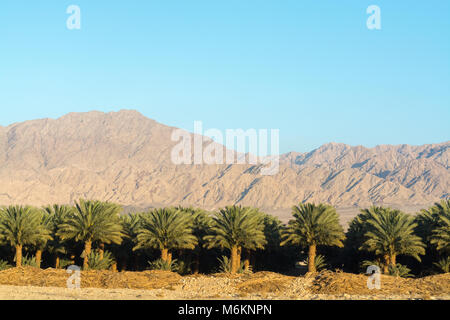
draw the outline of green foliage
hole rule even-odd
[[[35,248],[40,250],[44,250],[46,247],[49,241],[53,239],[52,236],[52,216],[45,211],[46,210],[39,210],[40,220],[40,228],[36,232],[40,235],[39,236],[34,243]]]
[[[450,253],[450,199],[444,201],[444,200],[439,203],[436,203],[434,208],[437,215],[438,215],[436,223],[437,225],[435,229],[434,229],[432,233],[430,242],[436,245],[438,251],[443,252]]]
[[[38,267],[37,266],[36,260],[34,256],[30,256],[30,258],[27,254],[26,256],[22,257],[22,266]]]
[[[426,210],[424,209],[419,213],[415,219],[417,225],[416,230],[417,234],[422,238],[425,244],[429,247],[433,246],[437,250],[442,253],[450,253],[450,199],[446,200],[443,200],[439,203],[435,203],[435,205]]]
[[[16,246],[31,245],[51,239],[50,232],[42,225],[42,211],[33,207],[25,206],[10,206],[5,208],[0,209],[0,240],[8,243],[14,247]]]
[[[346,236],[346,243],[349,249],[353,249],[358,250],[362,244],[366,239],[365,235],[367,231],[367,222],[370,218],[369,210],[361,210],[361,213],[351,220]]]
[[[319,254],[319,255],[316,256],[314,261],[315,265],[315,269],[318,271],[320,271],[328,268],[329,267],[324,256]],[[305,261],[306,264],[309,264],[309,259],[308,257]]]
[[[69,266],[72,265],[73,265],[73,261],[69,259],[62,259],[64,258],[60,259],[59,266],[60,269],[64,269]]]
[[[230,260],[227,256],[223,256],[220,258],[218,258],[219,264],[219,272],[224,273],[231,273],[231,258]]]
[[[1,260],[0,261],[0,271],[5,270],[11,268],[12,268],[12,264],[11,266],[7,261]]]
[[[187,261],[179,260],[175,259],[176,262],[178,266],[176,272],[177,272],[181,275],[185,275],[193,273],[192,272],[191,263],[185,262]]]
[[[396,266],[389,265],[389,275],[394,276],[406,278],[414,276],[409,272],[411,271],[407,266],[400,264],[396,264]]]
[[[148,259],[151,269],[176,271],[181,274],[197,272],[200,265],[203,272],[213,270],[217,266],[214,262],[225,248],[233,251],[234,262],[241,261],[237,272],[245,272],[243,260],[255,262],[258,270],[284,271],[289,272],[298,256],[297,248],[286,244],[306,247],[317,246],[322,255],[315,255],[315,270],[330,268],[324,257],[330,265],[346,268],[353,263],[355,272],[361,267],[366,271],[367,265],[378,265],[385,273],[403,277],[411,276],[411,270],[395,261],[397,256],[411,256],[420,261],[427,248],[426,257],[422,263],[409,265],[415,273],[423,275],[427,272],[449,272],[450,200],[441,201],[428,209],[420,212],[414,219],[395,209],[374,207],[364,210],[352,220],[345,236],[335,209],[326,205],[303,204],[293,207],[293,218],[287,225],[283,225],[278,218],[263,213],[254,208],[230,206],[211,214],[201,209],[179,207],[156,209],[146,213],[119,215],[121,208],[114,204],[97,201],[80,200],[74,207],[55,205],[41,209],[25,206],[0,207],[0,256],[10,258],[11,248],[33,254],[37,250],[49,253],[42,256],[53,261],[58,258],[60,268],[64,268],[73,263],[74,255],[78,255],[82,250],[82,242],[90,242],[94,248],[85,263],[89,269],[102,270],[110,268],[117,258],[122,268],[131,267],[138,271]],[[223,257],[218,259],[220,272],[231,272],[231,257]],[[36,266],[35,256],[23,256],[22,261],[23,266]],[[160,249],[162,256],[170,258],[173,252],[176,258],[170,263],[156,259],[159,252],[150,249]],[[96,246],[108,244],[102,260]],[[0,270],[11,267],[6,261],[0,260]],[[342,247],[345,240],[345,249],[330,248],[334,246]],[[310,250],[311,258],[316,250]],[[132,252],[138,249],[148,249],[137,252]]]
[[[192,217],[192,234],[196,237],[198,246],[196,247],[201,248],[204,244],[204,238],[207,234],[212,225],[213,221],[209,214],[203,210],[199,209],[185,208],[180,208],[178,209]]]
[[[350,221],[348,229],[346,233],[346,239],[344,245],[343,261],[342,261],[345,265],[347,271],[358,272],[361,267],[361,261],[369,261],[375,258],[375,254],[365,251],[359,249],[366,239],[364,234],[367,232],[366,223],[369,218],[369,214],[363,210],[359,214]]]
[[[264,214],[264,218],[263,222],[264,226],[264,233],[267,243],[267,244],[265,249],[272,250],[276,249],[280,246],[281,240],[281,236],[282,224],[280,220],[276,217],[266,214]]]
[[[114,263],[115,262],[110,251],[105,251],[102,259],[100,252],[94,252],[96,251],[92,252],[91,252],[88,258],[88,269],[91,270],[108,270]]]
[[[161,259],[159,259],[152,262],[150,260],[148,263],[150,267],[151,270],[158,270],[167,271],[178,272],[180,269],[177,259],[175,259],[169,262]]]
[[[263,249],[267,242],[265,238],[264,231],[263,215],[254,208],[237,206],[228,206],[213,215],[213,219],[212,226],[210,230],[210,234],[204,237],[205,243],[205,247],[210,248],[218,247],[223,248],[232,249],[232,247],[239,247],[251,250]]]
[[[129,214],[121,216],[120,217],[120,222],[122,226],[124,237],[128,238],[129,239],[133,239],[137,237],[138,231],[141,225],[141,216],[140,212],[135,214]]]
[[[364,231],[364,242],[360,245],[360,250],[365,250],[373,253],[378,256],[387,257],[392,260],[396,255],[404,255],[411,256],[420,261],[419,255],[425,254],[424,245],[419,237],[414,234],[414,228],[417,226],[411,217],[399,211],[388,208],[376,207],[372,207],[362,211],[368,216],[362,227]]]
[[[180,210],[172,208],[165,208],[163,209],[156,209],[149,212],[141,214],[141,221],[137,236],[137,244],[133,250],[144,248],[166,249],[170,250],[175,249],[194,249],[198,239],[193,234],[193,220],[191,216]]]
[[[132,252],[135,245],[135,239],[136,239],[141,222],[141,213],[128,214],[124,214],[119,217],[121,226],[122,226],[123,237],[122,241],[120,245],[115,244],[110,246],[109,248],[117,259],[119,264],[125,264],[128,262],[134,262],[127,267],[137,270],[138,266],[137,264],[140,253],[138,252]]]
[[[81,200],[75,204],[75,210],[71,210],[64,221],[59,227],[57,234],[62,240],[72,239],[84,242],[90,241],[92,242],[96,241],[107,244],[113,243],[120,244],[124,235],[122,231],[122,225],[119,219],[119,214],[122,209],[121,207],[111,203],[97,201]]]
[[[220,273],[231,273],[231,258],[230,260],[227,256],[223,256],[220,258],[218,258],[219,265],[218,269]],[[250,266],[249,270],[245,270],[244,264],[245,263],[241,262],[240,266],[237,271],[237,273],[241,274],[242,273],[251,273],[252,271],[251,267]]]
[[[370,260],[365,260],[360,263],[360,268],[362,273],[366,273],[368,267],[374,265],[374,266],[378,266],[380,269],[381,270],[384,266],[383,262],[380,260],[374,260],[376,261]]]
[[[411,270],[406,266],[398,263],[396,266],[389,265],[388,268],[388,275],[401,277],[408,278],[406,277],[411,277],[414,275],[410,274]],[[385,267],[385,263],[383,262],[379,259],[374,261],[366,260],[361,263],[361,268],[363,273],[366,273],[367,268],[372,265],[378,266],[381,270]]]
[[[433,264],[437,269],[440,273],[449,273],[450,271],[450,257],[448,256],[446,257],[441,259]]]
[[[335,246],[342,247],[345,237],[342,226],[339,223],[339,217],[335,209],[330,206],[322,204],[317,205],[307,203],[309,204],[301,204],[293,207],[293,213],[294,219],[290,220],[286,228],[282,234],[282,240],[281,245],[290,244],[294,245],[307,246],[314,245]]]
[[[65,223],[69,216],[73,211],[73,207],[65,205],[58,205],[56,204],[52,206],[48,206],[44,207],[45,212],[49,215],[49,227],[51,234],[52,239],[48,242],[47,246],[47,250],[51,253],[57,256],[62,255],[67,253],[66,242],[58,235],[59,227]]]

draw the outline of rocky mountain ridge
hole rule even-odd
[[[51,203],[69,203],[79,198],[93,198],[117,202],[126,206],[147,207],[169,205],[189,205],[214,209],[230,204],[252,205],[269,211],[286,210],[301,201],[326,202],[339,207],[364,207],[373,204],[382,204],[398,206],[425,206],[449,196],[450,170],[450,141],[420,146],[401,145],[397,146],[383,145],[371,148],[334,143],[324,145],[308,153],[293,152],[281,155],[279,173],[272,176],[261,176],[256,165],[175,165],[171,160],[171,151],[176,143],[171,138],[174,128],[163,125],[145,117],[136,111],[125,110],[111,113],[94,112],[68,114],[58,119],[42,119],[13,124],[7,127],[0,127],[0,205],[21,204],[43,205]]]

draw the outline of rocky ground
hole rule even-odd
[[[159,299],[172,300],[211,299],[252,299],[330,300],[367,299],[371,300],[388,299],[441,299],[450,300],[450,274],[432,276],[419,279],[405,279],[386,276],[381,276],[381,290],[368,290],[367,285],[367,277],[362,275],[328,272],[330,271],[299,277],[292,277],[269,272],[260,272],[252,274],[231,276],[225,274],[181,276],[170,272],[153,271],[135,272],[87,271],[81,273],[81,289],[67,289],[67,280],[69,276],[65,270],[48,269],[44,270],[27,267],[10,269],[0,272],[0,299],[53,300],[155,300]]]

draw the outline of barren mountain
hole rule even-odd
[[[450,166],[450,142],[418,146],[402,145],[398,146],[382,145],[374,148],[354,147],[343,144],[330,143],[308,153],[290,153],[281,156],[279,173],[273,176],[259,175],[259,165],[175,165],[171,160],[172,149],[178,143],[171,140],[173,128],[158,123],[134,111],[121,111],[114,113],[91,112],[87,113],[71,113],[60,118],[29,121],[0,128],[0,205],[23,204],[43,205],[51,203],[68,203],[82,197],[113,201],[126,206],[145,207],[167,205],[189,205],[213,209],[230,204],[252,205],[273,212],[283,212],[300,201],[326,202],[339,207],[368,206],[372,204],[385,204],[400,207],[412,207],[427,206],[440,199],[449,197]],[[205,139],[204,146],[211,140]]]

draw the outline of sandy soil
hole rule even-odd
[[[213,300],[217,299],[224,300],[241,300],[239,299],[251,300],[354,300],[450,300],[450,295],[426,296],[417,295],[413,296],[407,295],[356,295],[342,294],[338,295],[316,294],[308,294],[296,296],[285,296],[261,294],[242,295],[240,294],[221,296],[217,295],[213,296],[207,296],[193,297],[192,295],[164,289],[148,290],[116,289],[100,289],[96,288],[70,289],[54,287],[36,287],[4,286],[0,286],[0,300],[194,300],[198,299],[203,300]]]

